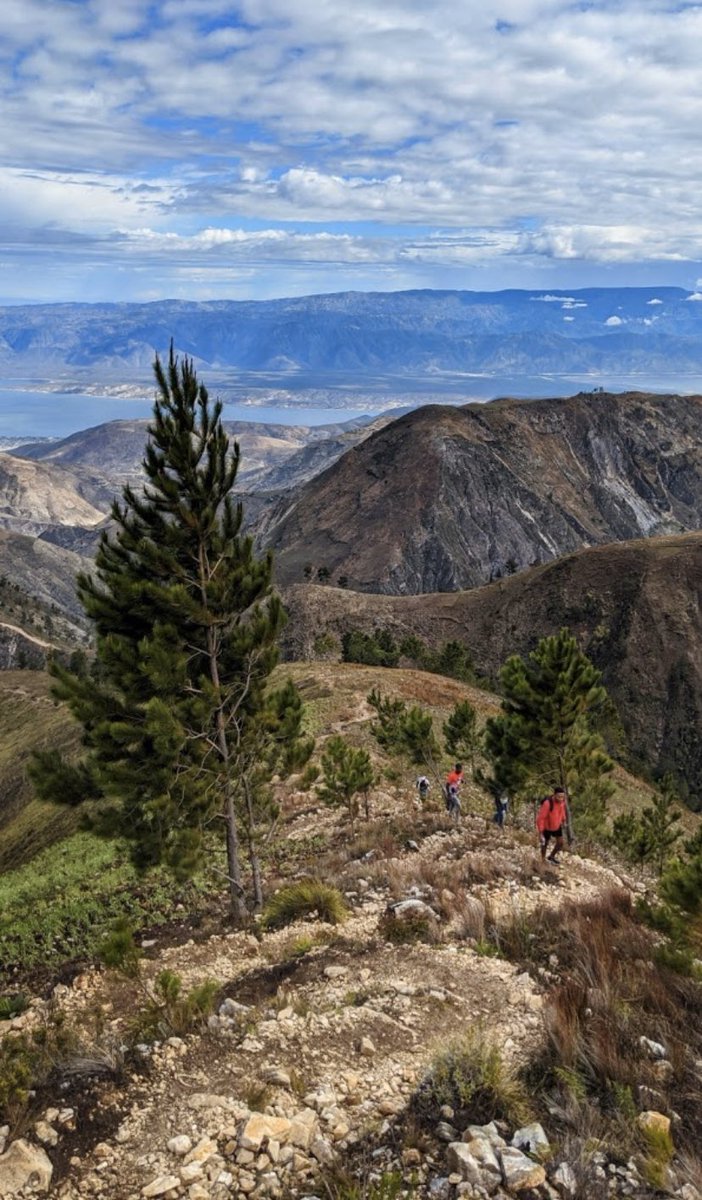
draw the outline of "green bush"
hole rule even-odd
[[[7,1020],[11,1020],[25,1012],[29,1006],[29,1002],[26,996],[22,993],[0,997],[0,1021]]]
[[[118,971],[130,978],[135,978],[139,972],[141,957],[141,951],[135,942],[133,932],[126,918],[121,918],[115,922],[109,935],[98,948],[98,956],[106,966]]]
[[[515,1127],[530,1120],[531,1111],[526,1090],[521,1081],[507,1068],[497,1047],[489,1042],[481,1031],[476,1031],[452,1043],[436,1057],[420,1093],[423,1101],[434,1111],[449,1104],[460,1117],[460,1127],[467,1123],[484,1124],[494,1120],[503,1120]]]
[[[68,1025],[64,1013],[51,1009],[38,1026],[27,1033],[9,1033],[0,1043],[0,1124],[7,1123],[13,1126],[22,1118],[30,1102],[33,1091],[53,1076],[59,1067],[77,1053],[78,1037],[75,1029]]]
[[[341,923],[346,919],[348,911],[341,894],[337,889],[316,879],[308,878],[281,888],[269,899],[262,916],[262,925],[267,929],[281,928],[297,920],[314,916],[333,925]]]
[[[137,874],[120,844],[104,841],[84,831],[66,839],[42,852],[26,866],[0,876],[0,972],[6,975],[38,968],[50,971],[67,959],[93,959],[117,918],[125,918],[135,927],[156,925],[171,919],[179,902],[191,908],[198,895],[207,894],[208,886],[202,876],[186,885],[177,883],[162,869],[151,871],[147,885]],[[213,893],[218,892],[221,885],[213,880],[208,888]]]
[[[351,662],[374,666],[391,667],[396,667],[400,657],[400,650],[388,630],[379,629],[370,634],[359,631],[347,631],[342,638],[342,661]]]
[[[213,1011],[219,986],[216,981],[206,980],[183,995],[182,978],[172,971],[164,970],[158,974],[147,1002],[136,1018],[133,1033],[141,1039],[151,1040],[183,1035],[200,1026]]]

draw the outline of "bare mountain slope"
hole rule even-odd
[[[286,633],[286,651],[291,658],[313,657],[320,635],[330,633],[339,639],[346,629],[390,628],[397,636],[413,632],[435,646],[453,638],[468,643],[478,670],[492,678],[509,655],[531,651],[539,639],[566,625],[573,629],[587,653],[603,671],[605,682],[616,704],[635,758],[658,772],[673,770],[686,782],[692,802],[702,805],[702,532],[683,536],[634,541],[590,549],[471,591],[404,597],[366,595],[339,589],[308,586],[289,587],[285,596],[290,618]]]
[[[324,566],[336,577],[343,574],[356,590],[402,594],[467,588],[590,545],[699,528],[702,524],[702,396],[588,393],[561,400],[522,401],[506,400],[460,408],[429,406],[409,413],[354,447],[329,469],[303,487],[296,498],[282,500],[261,526],[260,539],[276,551],[278,578],[285,585],[302,579],[305,565]]]
[[[242,454],[237,481],[238,487],[277,490],[305,481],[331,463],[353,444],[392,419],[388,414],[372,422],[361,420],[315,427],[240,421],[224,423],[229,436],[239,442]],[[138,484],[142,479],[142,464],[149,420],[119,420],[104,423],[75,433],[59,441],[30,443],[17,447],[14,453],[21,457],[69,467],[78,472],[100,472],[118,491],[125,483]],[[285,469],[289,461],[295,465],[289,479]]]
[[[103,478],[91,472],[75,471],[62,466],[33,461],[8,454],[0,454],[0,526],[28,533],[41,533],[44,529],[56,525],[74,525],[93,528],[103,520],[109,509],[112,490]]]

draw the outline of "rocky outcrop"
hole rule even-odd
[[[260,540],[275,551],[278,579],[285,584],[302,580],[306,566],[321,567],[356,590],[396,594],[447,591],[474,586],[591,545],[698,529],[702,524],[702,397],[587,393],[564,400],[521,401],[503,400],[458,409],[429,406],[409,413],[361,443],[292,499],[286,497],[261,524]]]

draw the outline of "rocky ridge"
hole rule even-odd
[[[438,885],[414,882],[444,862],[479,862],[489,851],[497,878],[471,888],[471,918],[476,935],[488,911],[507,913],[592,899],[614,887],[644,891],[643,885],[610,869],[571,855],[563,875],[553,879],[539,867],[529,842],[486,832],[483,818],[468,818],[460,831],[437,819],[435,830],[384,863],[371,857],[344,870],[340,881],[353,913],[338,935],[309,920],[263,937],[236,932],[153,951],[147,967],[151,980],[160,969],[177,969],[187,985],[212,977],[220,983],[223,996],[205,1034],[174,1037],[140,1050],[149,1073],[138,1066],[129,1080],[106,1087],[99,1102],[103,1135],[90,1138],[90,1114],[57,1099],[0,1158],[0,1195],[18,1197],[49,1193],[66,1200],[87,1196],[124,1200],[157,1197],[220,1200],[234,1196],[320,1196],[318,1174],[357,1152],[371,1135],[377,1171],[394,1170],[415,1181],[417,1197],[493,1196],[501,1200],[517,1195],[548,1200],[574,1195],[574,1172],[563,1156],[550,1152],[544,1166],[545,1132],[494,1126],[455,1128],[453,1112],[446,1107],[423,1150],[399,1145],[396,1137],[437,1046],[464,1029],[479,1029],[481,1037],[498,1039],[507,1062],[521,1064],[542,1036],[547,976],[540,982],[513,964],[476,953],[470,942],[451,936],[466,916],[446,916],[451,900]],[[52,1001],[77,1023],[99,1002],[105,1007],[115,1054],[124,1028],[123,986],[105,974],[88,972],[54,990]],[[378,938],[379,923],[399,894],[412,912],[420,906],[447,928],[437,944],[398,945]],[[645,1195],[635,1163],[610,1178],[609,1196]],[[11,1024],[20,1032],[39,1020],[47,1002],[39,1001]],[[308,813],[292,819],[290,837],[307,837],[311,826]],[[373,799],[379,816],[387,818],[396,810],[388,794]],[[291,956],[291,941],[313,944],[305,954]],[[53,1178],[52,1157],[64,1165]],[[592,1164],[605,1177],[607,1161]],[[327,827],[337,818],[320,815]],[[394,885],[382,881],[387,870]]]
[[[415,410],[372,435],[293,496],[284,498],[261,522],[259,540],[275,551],[277,576],[282,585],[302,581],[306,565],[325,568],[333,580],[343,575],[354,590],[396,594],[452,591],[475,586],[588,546],[697,529],[702,525],[702,450],[699,437],[702,397],[585,393],[565,399],[530,401],[503,400],[460,408],[430,406]]]

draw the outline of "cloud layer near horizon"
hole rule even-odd
[[[492,0],[377,1],[297,0],[155,0],[3,0],[0,70],[4,118],[0,139],[0,244],[3,262],[2,300],[269,295],[350,287],[555,285],[600,282],[694,282],[702,259],[702,223],[695,198],[700,169],[702,6],[658,0]]]

